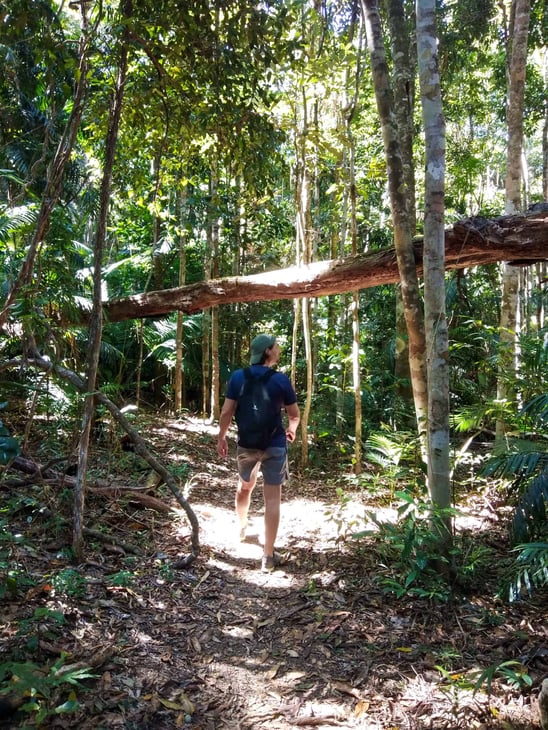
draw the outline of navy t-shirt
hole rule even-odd
[[[268,393],[277,412],[277,424],[275,432],[271,440],[270,446],[277,447],[284,447],[286,444],[285,430],[283,426],[281,411],[285,406],[293,404],[297,402],[297,398],[291,382],[287,376],[283,373],[276,371],[269,379],[266,385]],[[233,400],[237,401],[244,382],[244,373],[243,369],[238,369],[232,375],[227,385],[226,392],[226,397]],[[250,370],[255,375],[260,375],[266,372],[269,368],[263,365],[251,365]]]

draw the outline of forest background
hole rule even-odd
[[[166,470],[136,427],[139,413],[150,409],[175,416],[193,412],[215,423],[228,375],[246,361],[250,339],[260,331],[273,331],[286,352],[284,365],[299,394],[303,417],[296,464],[299,470],[335,468],[352,473],[353,484],[370,485],[372,465],[394,476],[405,506],[423,499],[440,554],[449,563],[456,475],[461,467],[495,480],[514,509],[513,541],[522,547],[521,577],[539,586],[548,582],[546,537],[548,388],[545,254],[515,256],[520,266],[492,263],[444,272],[444,227],[463,231],[463,247],[472,231],[503,230],[506,215],[515,238],[524,220],[538,221],[537,241],[545,246],[548,191],[548,13],[543,0],[431,2],[306,2],[78,2],[13,0],[0,4],[0,106],[1,396],[4,423],[0,423],[1,462],[16,467],[40,434],[41,446],[31,453],[38,463],[59,457],[75,473],[72,551],[82,558],[89,446],[115,422],[183,505],[193,529],[191,559],[199,553],[197,518],[178,484],[190,475]],[[361,288],[351,274],[356,261],[394,248],[400,282]],[[349,288],[292,294],[295,281],[309,281],[347,261]],[[207,281],[215,305],[192,305],[190,294]],[[154,294],[167,291],[169,313],[154,317]],[[260,281],[285,293],[271,299],[253,292]],[[415,243],[423,240],[423,278],[417,279]],[[122,314],[128,301],[136,306],[140,316]],[[223,291],[230,285],[237,292],[223,305]]]

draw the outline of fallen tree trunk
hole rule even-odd
[[[140,294],[112,300],[104,304],[104,313],[107,320],[112,322],[136,318],[160,316],[176,311],[191,313],[219,304],[325,296],[397,282],[399,278],[395,250],[392,248],[358,255],[338,260],[331,260],[251,275],[205,281],[177,288]],[[461,221],[446,231],[445,242],[446,269],[461,269],[503,261],[521,265],[548,260],[548,204],[544,203],[523,215],[506,216],[492,220],[473,218]],[[423,240],[417,240],[414,244],[417,272],[422,275]]]
[[[130,487],[112,484],[104,480],[96,480],[93,486],[87,485],[88,494],[96,495],[118,499],[124,496],[146,508],[152,509],[158,512],[167,514],[171,512],[172,508],[160,499],[142,492],[150,488],[144,487]],[[58,472],[49,466],[45,466],[25,457],[18,456],[10,462],[9,468],[20,471],[28,475],[28,481],[46,481],[74,489],[76,482],[75,478],[62,472]]]

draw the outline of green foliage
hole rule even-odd
[[[516,546],[513,551],[517,557],[510,571],[508,594],[511,601],[516,600],[524,594],[548,586],[548,545],[545,541],[548,528],[548,450],[545,442],[548,437],[548,394],[541,393],[525,404],[518,417],[524,436],[515,436],[506,440],[500,453],[496,453],[487,461],[482,470],[484,476],[496,476],[509,482],[509,490],[515,501],[515,507],[511,525],[511,538]]]
[[[525,432],[524,436],[515,436],[506,440],[501,451],[486,462],[482,472],[487,476],[496,476],[510,481],[510,492],[516,497],[516,505],[512,523],[512,536],[515,543],[534,539],[545,534],[547,527],[548,483],[548,449],[545,442],[548,437],[548,394],[540,394],[525,405],[520,413],[521,427]]]
[[[512,523],[512,534],[514,541],[534,538],[547,533],[548,480],[547,458],[543,458],[544,466],[544,471],[527,482],[527,486],[520,496],[514,512]],[[537,461],[534,457],[531,462],[527,462],[524,469],[528,469]]]
[[[13,559],[13,552],[16,547],[25,543],[22,535],[14,533],[10,526],[12,516],[25,502],[25,498],[15,498],[2,506],[0,521],[0,600],[8,595],[15,596],[22,589],[27,589],[34,584],[34,580],[29,577],[22,564]]]
[[[96,677],[90,668],[84,668],[72,669],[64,667],[66,657],[63,656],[50,666],[41,666],[33,662],[10,662],[0,663],[0,696],[9,694],[10,697],[25,697],[25,702],[18,710],[32,718],[32,724],[38,726],[55,715],[75,713],[80,708],[74,688],[81,690],[85,689],[81,681]]]
[[[119,587],[131,587],[135,582],[136,577],[134,571],[121,570],[116,573],[108,576],[106,576],[107,583],[112,586]]]
[[[509,588],[509,596],[511,602],[517,600],[525,594],[532,594],[534,590],[548,587],[548,542],[531,542],[524,544],[518,545],[512,550],[517,556],[512,572]]]
[[[37,607],[34,611],[33,615],[20,621],[18,631],[19,635],[25,638],[27,647],[29,651],[36,651],[40,637],[45,637],[51,640],[59,636],[62,628],[65,624],[65,616],[61,611],[48,608],[49,607]]]
[[[526,667],[516,660],[507,660],[491,665],[484,669],[463,673],[448,672],[444,667],[437,665],[436,668],[440,673],[448,686],[463,690],[471,690],[475,693],[479,691],[485,691],[487,695],[491,694],[493,683],[496,679],[500,679],[513,690],[521,691],[532,686],[533,681],[528,672]]]
[[[85,594],[85,578],[76,570],[72,568],[66,568],[48,577],[49,581],[56,595],[74,598],[83,598]]]
[[[417,434],[404,431],[387,431],[372,433],[365,442],[365,457],[373,463],[381,467],[387,478],[391,480],[406,479],[409,484],[410,479],[420,480],[422,475],[418,469],[420,462],[420,444]]]
[[[20,453],[20,449],[18,440],[10,435],[9,429],[3,424],[2,420],[0,420],[0,465],[8,463]],[[4,402],[0,404],[0,410],[4,409],[8,403]]]
[[[456,511],[436,508],[430,504],[417,500],[408,492],[397,492],[395,496],[402,501],[398,509],[398,517],[395,523],[380,520],[373,514],[369,516],[378,529],[375,541],[381,555],[380,572],[375,577],[385,592],[393,593],[399,598],[409,595],[413,595],[434,600],[447,601],[452,592],[445,576],[449,571],[440,569],[443,564],[448,568],[448,561],[440,549],[440,535],[444,532],[447,518],[454,516]],[[370,529],[353,534],[354,539],[358,540],[375,535]]]

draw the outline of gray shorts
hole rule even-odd
[[[265,450],[248,449],[238,446],[237,451],[237,463],[239,476],[246,482],[250,481],[260,468],[263,478],[265,484],[274,485],[283,485],[287,480],[289,476],[287,454],[287,447],[270,447]]]

